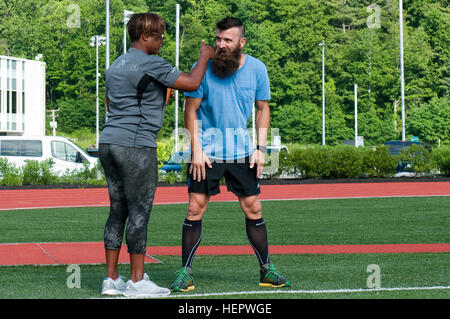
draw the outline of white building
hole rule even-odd
[[[45,130],[46,114],[45,111],[45,63],[37,61],[5,56],[0,56],[0,135],[45,136]]]

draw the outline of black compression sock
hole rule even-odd
[[[185,219],[183,226],[182,235],[182,267],[187,267],[191,268],[195,253],[200,243],[202,236],[202,220],[196,221],[192,221]]]
[[[269,253],[268,248],[268,242],[266,226],[264,221],[261,217],[261,219],[255,220],[246,219],[246,230],[248,239],[254,250],[259,262],[260,266],[270,263]]]

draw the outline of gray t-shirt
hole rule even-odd
[[[106,87],[106,97],[110,100],[108,118],[103,128],[99,143],[113,144],[131,147],[157,147],[156,136],[162,126],[164,114],[164,106],[167,86],[171,88],[182,72],[171,66],[164,58],[153,55],[148,55],[142,51],[131,47],[127,53],[118,57],[105,73]],[[143,93],[140,107],[137,98],[137,88],[140,81],[145,74],[155,80],[150,82]]]

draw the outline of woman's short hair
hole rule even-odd
[[[131,42],[135,42],[139,40],[142,34],[150,36],[157,36],[162,34],[165,32],[166,26],[164,20],[157,14],[148,12],[150,13],[141,13],[133,14],[127,24],[128,33],[130,37]]]

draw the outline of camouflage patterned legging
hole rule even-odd
[[[134,254],[145,254],[147,238],[147,228],[148,222],[152,208],[156,187],[158,177],[156,148],[139,148],[127,147],[110,144],[100,144],[99,149],[99,155],[101,163],[104,169],[109,191],[110,203],[110,213],[104,229],[104,239],[105,249],[119,250],[122,244],[125,225],[128,219],[126,230],[126,243],[128,247],[128,252]]]

